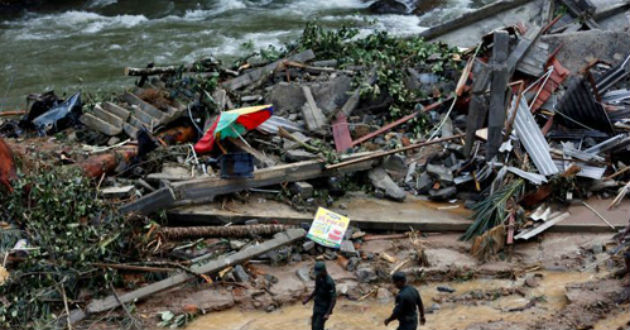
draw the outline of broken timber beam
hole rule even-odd
[[[491,160],[496,154],[502,142],[502,131],[505,125],[506,113],[506,93],[509,77],[509,73],[507,64],[509,48],[509,33],[506,31],[496,31],[494,34],[494,44],[492,52],[492,74],[490,103],[488,125],[488,135],[486,160]]]
[[[253,188],[258,188],[288,182],[304,181],[321,177],[325,177],[371,169],[375,163],[372,158],[359,160],[346,168],[339,170],[325,168],[326,162],[322,160],[311,160],[265,168],[255,171],[252,178],[240,179],[205,178],[173,183],[171,187],[160,189],[123,206],[120,211],[124,213],[134,212],[142,214],[148,214],[162,209],[166,209],[175,206],[176,202],[184,202],[193,203],[213,200],[215,196],[238,192]]]
[[[196,277],[192,273],[201,274],[213,273],[233,265],[241,263],[249,259],[279,247],[293,242],[305,236],[307,232],[300,228],[294,228],[278,234],[272,239],[257,245],[250,246],[234,254],[214,260],[202,265],[195,265],[190,268],[191,273],[186,273],[182,272],[175,275],[133,291],[117,296],[112,295],[102,299],[94,300],[87,306],[86,310],[88,314],[99,313],[118,307],[122,304],[133,302],[147,297],[153,294],[174,287]]]

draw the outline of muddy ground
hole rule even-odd
[[[516,245],[512,253],[497,256],[496,260],[481,263],[469,254],[469,243],[458,241],[458,234],[430,234],[420,239],[429,266],[421,267],[412,265],[404,267],[411,275],[424,300],[428,323],[422,328],[463,329],[606,329],[627,328],[629,291],[613,273],[622,267],[618,258],[610,258],[608,251],[612,250],[611,234],[583,234],[549,233],[534,241]],[[159,294],[135,305],[135,316],[142,321],[146,329],[160,327],[160,312],[169,311],[176,315],[189,313],[189,322],[183,326],[192,329],[263,329],[310,328],[308,320],[311,307],[296,303],[313,289],[313,281],[300,279],[298,272],[310,269],[317,255],[303,255],[303,260],[280,265],[251,262],[247,267],[250,273],[259,275],[249,283],[190,283]],[[326,261],[329,272],[336,282],[339,297],[336,311],[326,327],[333,329],[395,329],[395,324],[385,328],[382,321],[392,309],[395,290],[387,281],[387,274],[398,264],[417,251],[417,245],[411,244],[409,239],[367,241],[360,248],[361,254],[375,257],[370,261],[362,261],[359,267],[372,267],[380,277],[369,283],[362,283],[355,273],[342,268],[340,259]],[[122,310],[82,322],[81,328],[109,328],[111,324],[107,320],[125,316]],[[455,289],[453,293],[438,292],[439,285]],[[393,258],[379,257],[385,255]]]

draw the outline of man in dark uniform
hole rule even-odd
[[[315,263],[314,270],[316,278],[315,281],[315,288],[312,294],[303,300],[303,304],[307,304],[310,300],[314,298],[312,321],[312,330],[324,330],[324,325],[333,311],[333,309],[336,303],[336,293],[335,284],[332,278],[327,274],[326,267],[324,262],[319,261]]]
[[[404,273],[400,272],[395,272],[392,277],[393,282],[398,289],[400,290],[395,301],[396,305],[391,316],[383,322],[386,326],[393,320],[397,319],[399,322],[398,330],[416,330],[418,325],[418,310],[420,314],[420,325],[424,325],[426,321],[425,318],[423,304],[420,296],[417,290],[413,287],[406,284],[406,278]]]

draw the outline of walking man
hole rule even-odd
[[[418,325],[418,310],[420,314],[420,325],[424,325],[426,321],[425,319],[423,303],[419,293],[414,287],[407,285],[405,273],[397,272],[392,275],[393,284],[400,290],[395,300],[395,307],[390,317],[383,322],[386,326],[393,320],[397,319],[399,323],[398,330],[416,330]]]
[[[316,278],[315,281],[315,288],[312,294],[305,298],[303,302],[304,305],[308,303],[311,299],[314,299],[312,322],[312,330],[324,330],[324,325],[333,311],[333,309],[336,303],[336,293],[335,284],[332,278],[327,274],[326,267],[324,262],[319,261],[315,263],[314,270]]]

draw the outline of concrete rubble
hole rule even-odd
[[[83,104],[79,118],[58,118],[43,131],[34,127],[33,116],[51,95],[39,95],[24,117],[0,120],[0,159],[12,160],[0,163],[0,182],[10,190],[17,179],[13,155],[27,161],[39,134],[53,140],[49,128],[72,135],[72,147],[63,146],[48,154],[53,165],[78,169],[96,181],[98,194],[112,203],[121,215],[131,218],[160,219],[142,227],[157,259],[170,268],[167,273],[153,264],[100,265],[105,268],[166,274],[131,291],[112,289],[105,298],[93,297],[72,315],[92,315],[137,302],[187,282],[228,283],[231,290],[253,297],[274,296],[270,291],[279,280],[260,267],[299,265],[286,272],[297,298],[313,280],[306,263],[324,259],[355,282],[346,292],[385,282],[394,269],[429,277],[422,270],[424,251],[418,235],[431,231],[455,231],[475,247],[474,257],[486,258],[518,251],[519,246],[547,231],[617,231],[628,221],[608,218],[630,191],[630,40],[627,3],[569,1],[501,0],[420,33],[428,40],[462,48],[448,59],[428,58],[407,65],[401,86],[422,96],[402,110],[394,102],[374,66],[332,59],[312,49],[292,50],[276,60],[244,63],[235,69],[212,60],[181,74],[190,78],[200,72],[217,78],[211,91],[189,88],[168,68],[128,68],[128,74],[141,77],[139,85],[107,101]],[[269,119],[228,139],[219,138],[211,152],[197,152],[194,146],[224,111],[266,104],[273,105]],[[325,247],[305,238],[317,207],[327,207],[350,217],[351,226],[338,249]],[[414,252],[395,256],[368,251],[365,247],[384,231],[409,232],[400,238]],[[418,12],[420,5],[399,1],[376,1],[368,9],[378,13]],[[383,286],[360,292],[390,303],[393,294]],[[589,213],[598,225],[568,222],[577,214]],[[430,71],[428,63],[455,62],[456,69]],[[230,165],[244,168],[247,175],[224,176]],[[458,291],[445,285],[436,290],[455,296]],[[606,200],[605,206],[590,207],[590,200]],[[538,279],[530,276],[525,285],[536,288]],[[56,126],[61,119],[72,119],[68,127]],[[279,306],[258,301],[259,307],[274,309]],[[413,211],[421,205],[438,213]],[[235,154],[242,158],[230,164],[227,159]],[[604,253],[604,247],[598,245],[595,254]],[[442,307],[433,303],[433,313]],[[365,90],[378,92],[366,97]],[[56,108],[63,102],[55,97]]]

